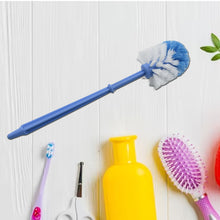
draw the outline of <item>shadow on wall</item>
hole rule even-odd
[[[185,193],[181,193],[175,186],[167,175],[161,162],[160,158],[158,154],[158,150],[159,141],[158,141],[153,148],[153,152],[152,152],[155,163],[158,170],[158,171],[163,179],[165,181],[168,188],[169,189],[177,193],[179,193],[183,194],[194,209],[198,217],[198,220],[203,219],[203,218],[196,205],[194,201],[191,197],[190,195],[186,195]]]

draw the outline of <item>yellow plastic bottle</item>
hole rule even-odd
[[[126,136],[124,137],[118,137],[110,138],[110,140],[113,144],[114,161],[114,165],[109,168],[105,173],[103,179],[104,198],[105,202],[106,216],[106,220],[156,220],[156,214],[154,194],[152,177],[150,172],[147,167],[140,163],[136,163],[135,144],[135,140],[138,136]]]

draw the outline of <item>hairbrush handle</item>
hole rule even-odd
[[[219,215],[215,210],[211,204],[208,198],[207,194],[204,194],[202,197],[195,201],[196,203],[203,215],[204,220],[220,220],[220,216]]]

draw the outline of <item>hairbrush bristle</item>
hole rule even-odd
[[[205,168],[204,164],[196,148],[183,136],[178,135],[174,134],[174,135],[164,138],[160,141],[158,149],[159,155],[163,165],[167,173],[174,184],[178,189],[185,193],[190,194],[195,198],[197,198],[202,195],[204,191],[203,187],[206,179]]]

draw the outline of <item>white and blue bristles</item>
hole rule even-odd
[[[183,44],[179,42],[175,41],[165,41],[162,43],[147,49],[140,52],[137,59],[142,65],[143,70],[148,73],[146,76],[150,82],[150,86],[155,87],[153,88],[158,89],[162,86],[165,85],[176,78],[184,73],[188,67],[190,61],[188,52]]]
[[[48,143],[47,148],[46,157],[49,159],[53,156],[54,152],[55,145],[53,144],[55,143]]]

